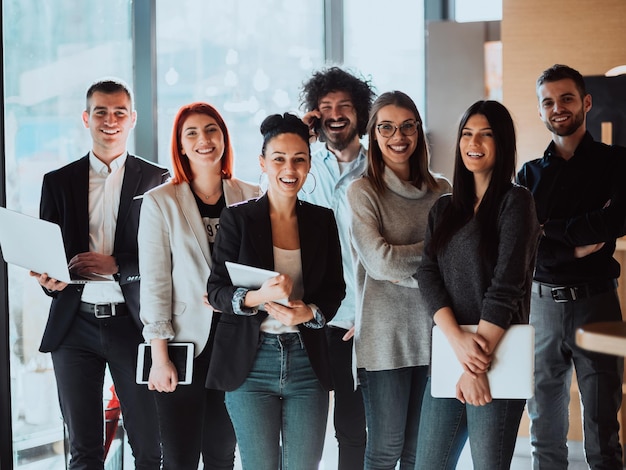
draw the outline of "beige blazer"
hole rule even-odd
[[[140,283],[140,318],[144,325],[143,336],[148,343],[152,339],[163,339],[195,343],[195,356],[201,353],[208,341],[213,315],[213,310],[202,302],[211,268],[211,255],[207,234],[189,183],[174,184],[168,182],[145,193],[142,203],[138,235]],[[223,189],[227,206],[260,196],[259,187],[233,178],[223,181]]]

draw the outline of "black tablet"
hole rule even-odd
[[[179,343],[173,342],[168,344],[168,352],[170,359],[174,364],[178,372],[179,385],[191,384],[193,372],[194,343]],[[151,350],[150,344],[144,343],[140,343],[138,350],[136,377],[136,384],[147,384],[152,363]]]

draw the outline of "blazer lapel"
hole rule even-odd
[[[243,193],[242,189],[237,185],[233,183],[232,179],[222,179],[222,186],[225,198],[225,202],[227,207],[235,203],[240,202],[244,200]]]
[[[68,183],[73,196],[73,200],[75,205],[75,211],[72,223],[76,224],[76,228],[80,245],[78,252],[85,252],[89,251],[89,162],[89,154],[80,160],[75,168],[75,173],[72,178]]]
[[[136,194],[141,181],[141,172],[136,161],[131,155],[128,155],[125,163],[124,178],[122,185],[116,228],[116,241],[118,238],[118,233],[125,224],[130,212],[131,203]]]
[[[317,249],[318,245],[316,241],[319,236],[319,225],[309,212],[308,208],[302,201],[298,200],[296,204],[296,210],[297,214],[300,243],[303,277],[307,276],[308,271],[314,266]]]
[[[271,226],[269,212],[269,202],[266,194],[256,201],[248,203],[258,205],[249,212],[250,226],[251,240],[250,241],[256,252],[262,268],[274,270],[273,242],[271,232]]]
[[[211,266],[211,255],[206,230],[200,216],[197,204],[188,183],[182,183],[175,186],[176,199],[181,210],[182,214],[190,229],[198,245],[198,249],[200,250],[209,266]]]

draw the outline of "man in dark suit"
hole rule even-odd
[[[92,150],[84,157],[44,176],[40,208],[40,218],[59,224],[62,231],[70,272],[82,275],[96,273],[108,277],[115,282],[66,285],[44,274],[32,273],[52,298],[49,316],[40,348],[41,352],[51,352],[62,413],[68,429],[71,459],[70,469],[100,470],[104,463],[103,436],[103,386],[105,369],[108,365],[120,401],[124,423],[135,459],[137,469],[159,469],[161,457],[158,427],[153,397],[146,386],[135,384],[137,347],[142,341],[139,313],[139,281],[137,235],[141,198],[144,192],[164,182],[168,176],[167,170],[127,153],[126,144],[136,119],[131,92],[123,82],[113,80],[95,82],[88,90],[83,120],[92,137]]]

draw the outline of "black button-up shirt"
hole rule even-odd
[[[619,263],[613,258],[615,239],[626,234],[626,148],[606,145],[595,141],[587,131],[571,159],[566,160],[556,155],[553,141],[547,148],[542,158],[527,162],[517,175],[518,183],[527,187],[534,195],[538,219],[544,230],[539,246],[534,279],[541,282],[562,285],[570,285],[618,278],[620,271]],[[594,244],[604,242],[604,247],[591,255],[578,259],[574,257],[574,247]]]

